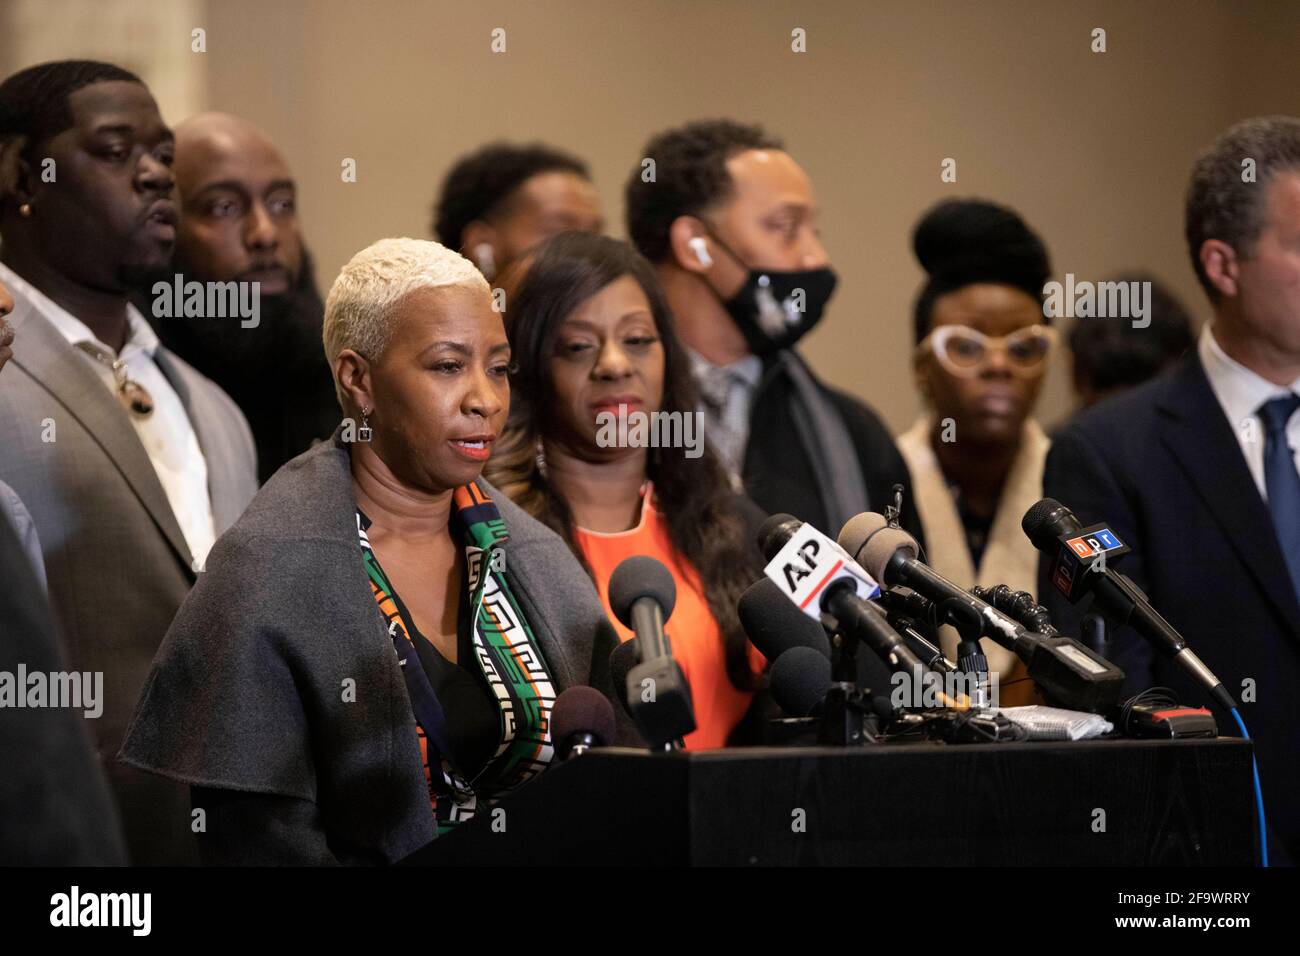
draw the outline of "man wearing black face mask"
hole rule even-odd
[[[920,524],[911,501],[909,472],[884,425],[863,403],[818,381],[793,347],[821,318],[837,283],[816,229],[813,189],[807,175],[776,140],[759,127],[718,120],[692,123],[654,136],[625,188],[629,238],[658,267],[680,335],[690,349],[710,440],[721,453],[737,485],[767,512],[788,512],[834,535],[851,516],[867,510],[883,512],[893,501],[893,485],[904,485],[903,526],[920,538]]]

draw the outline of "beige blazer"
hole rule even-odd
[[[1020,450],[1007,477],[978,575],[974,568],[959,515],[930,442],[934,420],[924,416],[898,438],[897,445],[911,473],[913,493],[927,542],[926,562],[938,572],[963,588],[1001,584],[1036,595],[1038,552],[1020,529],[1024,512],[1042,497],[1042,475],[1050,441],[1039,425],[1031,419],[1024,426]],[[1023,675],[1023,670],[1013,676],[1013,670],[1022,667],[1014,654],[986,638],[981,641],[991,669],[996,671],[1004,684]],[[950,659],[955,657],[958,635],[952,627],[940,629],[941,648]],[[1011,703],[1004,694],[1003,704]]]

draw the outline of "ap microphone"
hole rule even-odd
[[[974,620],[982,622],[983,633],[1013,652],[1026,664],[1029,676],[1053,705],[1105,715],[1118,706],[1124,675],[1115,665],[1070,637],[1047,637],[1034,633],[985,602],[973,596],[917,559],[916,541],[904,531],[889,526],[883,516],[875,513],[862,513],[846,523],[839,536],[840,545],[882,583],[909,588],[935,603],[938,611],[949,622],[974,633]]]
[[[610,578],[608,592],[610,606],[619,622],[635,632],[640,651],[640,662],[629,671],[626,683],[629,710],[646,738],[656,750],[679,746],[682,738],[697,729],[689,685],[679,665],[672,655],[670,642],[663,628],[675,605],[676,587],[670,572],[662,563],[648,556],[638,555],[627,558],[617,566]]]
[[[833,582],[822,590],[819,600],[821,609],[835,617],[840,629],[872,648],[893,670],[923,675],[931,674],[888,622],[884,610],[873,603],[858,596],[851,582],[846,579]],[[759,529],[758,540],[768,562],[772,561],[795,534],[803,528],[804,523],[786,513],[770,516]]]
[[[769,661],[775,662],[789,649],[796,647],[808,647],[830,660],[830,645],[823,627],[792,604],[772,580],[764,576],[747,588],[738,601],[737,610],[743,627],[752,644]]]
[[[613,708],[605,696],[590,686],[572,686],[561,692],[552,707],[550,722],[552,744],[560,762],[581,754],[591,748],[609,745],[615,738],[615,716]]]
[[[1092,593],[1099,609],[1119,626],[1129,625],[1158,650],[1186,670],[1228,711],[1237,706],[1223,684],[1187,645],[1185,640],[1150,604],[1145,594],[1130,579],[1108,567],[1106,556],[1116,557],[1129,549],[1103,524],[1085,527],[1068,508],[1051,498],[1044,498],[1031,507],[1022,518],[1022,529],[1037,549],[1052,560],[1048,573],[1054,585],[1072,603],[1078,603],[1085,594]]]

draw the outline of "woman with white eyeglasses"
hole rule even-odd
[[[1042,494],[1042,472],[1050,441],[1030,414],[1038,396],[1055,338],[1042,309],[1042,290],[1051,270],[1045,245],[1012,210],[979,200],[948,200],[932,208],[916,226],[913,249],[928,275],[914,308],[916,347],[913,364],[917,384],[928,411],[897,442],[912,476],[915,499],[928,545],[928,561],[939,573],[964,587],[1006,584],[1015,589],[1036,593],[1037,552],[1020,529],[1021,516]],[[998,673],[1002,706],[1038,701],[1032,685],[1015,655],[986,639],[982,642],[991,670]],[[958,637],[952,627],[939,630],[945,655],[954,659]]]

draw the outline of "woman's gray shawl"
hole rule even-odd
[[[348,452],[337,435],[284,465],[259,492],[239,521],[220,538],[160,647],[119,756],[122,762],[197,786],[297,798],[314,804],[311,825],[288,841],[301,847],[303,859],[377,857],[394,862],[435,838],[412,710],[396,656],[361,561]],[[560,538],[482,481],[478,482],[499,509],[510,536],[505,546],[507,576],[544,654],[557,691],[587,683],[612,698],[608,660],[618,641],[589,578]],[[615,705],[624,742],[635,738],[621,706]]]

